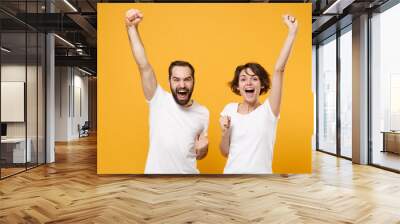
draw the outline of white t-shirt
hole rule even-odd
[[[277,123],[279,118],[274,115],[272,111],[268,99],[263,104],[259,106],[253,111],[247,114],[242,114],[238,113],[238,103],[231,103],[225,106],[225,107],[221,113],[222,116],[231,116],[231,131],[229,153],[227,162],[224,169],[224,174],[268,174],[272,173],[272,168],[273,152],[275,140]]]
[[[199,174],[196,164],[195,141],[196,136],[202,133],[207,134],[209,119],[209,111],[204,107],[195,102],[188,108],[183,107],[176,103],[172,95],[164,90],[158,85],[153,97],[149,102],[149,106],[150,142],[147,160],[145,170],[145,174]]]

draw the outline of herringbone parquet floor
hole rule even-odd
[[[97,176],[96,171],[96,138],[90,137],[79,141],[57,145],[56,163],[40,167],[0,181],[0,223],[373,223],[400,223],[400,175],[382,170],[373,167],[354,165],[349,161],[321,153],[315,153],[313,162],[314,172],[310,175],[291,175],[287,178],[279,176],[242,176],[228,177],[214,176],[180,177],[166,176],[150,177],[126,175],[117,175]]]

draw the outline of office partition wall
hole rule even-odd
[[[0,61],[1,71],[0,75],[1,87],[1,107],[0,105],[2,127],[7,127],[2,136],[0,147],[0,178],[4,178],[37,166],[45,162],[45,46],[45,34],[38,30],[23,22],[23,18],[29,13],[40,13],[45,11],[41,7],[44,1],[2,1],[0,4],[0,36],[1,54]],[[12,13],[6,10],[12,7],[16,13]],[[6,87],[12,85],[11,89]],[[16,98],[15,95],[21,96]]]

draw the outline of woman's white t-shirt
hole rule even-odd
[[[279,117],[276,117],[273,113],[268,99],[263,104],[259,106],[253,111],[247,114],[242,114],[238,113],[238,103],[231,103],[225,106],[225,107],[221,113],[222,116],[231,116],[231,131],[229,153],[227,162],[224,169],[224,174],[268,174],[272,173],[272,168],[273,152],[275,141],[277,124]]]

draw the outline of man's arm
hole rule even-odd
[[[134,9],[131,9],[126,12],[125,21],[132,51],[134,57],[139,69],[141,77],[142,86],[145,98],[150,101],[154,94],[157,87],[157,81],[154,73],[152,67],[148,61],[143,44],[142,43],[139,33],[138,28],[139,23],[142,21],[143,17],[142,13],[138,10]]]
[[[285,42],[275,66],[272,81],[271,93],[269,99],[270,105],[273,112],[275,116],[278,116],[280,112],[281,99],[282,95],[283,78],[285,67],[293,45],[297,33],[298,21],[293,17],[288,15],[284,15],[283,20],[286,25],[289,29],[287,38],[286,38]]]
[[[205,158],[208,153],[208,140],[207,136],[203,133],[196,137],[195,144],[196,158],[197,160],[201,160],[201,159]]]

